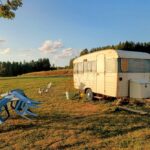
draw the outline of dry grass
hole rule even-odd
[[[109,149],[150,149],[150,143],[149,145],[150,135],[150,121],[149,117],[132,114],[125,112],[116,112],[112,111],[114,107],[114,102],[88,102],[84,100],[66,100],[65,96],[64,94],[65,90],[73,91],[72,78],[49,78],[1,78],[0,85],[1,93],[11,89],[19,88],[23,89],[28,96],[34,99],[36,99],[42,102],[41,107],[34,111],[40,115],[32,121],[29,121],[21,118],[12,112],[13,114],[9,120],[2,125],[0,125],[0,149],[51,149],[49,150],[56,149],[76,149]],[[51,81],[53,84],[50,94],[37,95],[37,89],[44,86]]]
[[[73,70],[71,69],[61,69],[61,70],[47,71],[34,72],[21,75],[21,76],[25,76],[29,77],[34,76],[35,77],[36,76],[40,77],[47,76],[72,76],[73,74]]]

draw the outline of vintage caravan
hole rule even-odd
[[[150,97],[150,54],[141,52],[137,52],[129,51],[117,50],[109,49],[107,50],[103,50],[85,55],[79,57],[75,59],[73,63],[74,65],[74,87],[77,89],[83,90],[86,94],[87,99],[92,100],[95,94],[96,95],[103,95],[112,97],[123,98],[127,97],[138,98],[146,98]]]

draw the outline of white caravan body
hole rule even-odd
[[[140,84],[141,82],[147,85],[146,88],[150,89],[150,54],[141,52],[137,52],[120,50],[109,49],[107,50],[103,50],[96,52],[95,52],[81,56],[75,59],[73,63],[74,65],[74,74],[73,72],[74,80],[74,87],[77,89],[83,90],[86,92],[87,89],[91,89],[93,93],[95,93],[113,97],[130,97],[130,91],[132,91],[132,96],[134,92],[140,91],[135,89],[135,88],[131,90],[130,87],[130,82],[133,81]],[[150,97],[150,91],[146,93],[148,94],[143,96],[144,97]]]

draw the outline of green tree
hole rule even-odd
[[[80,52],[80,56],[90,53],[88,51],[88,49],[85,49]]]
[[[7,1],[6,3],[1,2],[3,1],[1,0],[0,1],[0,17],[6,18],[9,19],[13,19],[15,16],[15,12],[18,8],[22,6],[23,2],[22,4],[22,0],[10,0],[12,1],[8,0]]]
[[[69,63],[69,68],[73,68],[73,62],[75,58],[72,58]]]
[[[145,52],[150,53],[150,42],[143,42],[145,43],[140,42],[127,41],[123,42],[118,43],[120,44],[114,45],[109,45],[101,47],[91,49],[90,52],[91,53],[97,51],[108,49],[124,50],[133,51]]]

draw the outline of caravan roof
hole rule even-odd
[[[125,50],[127,51],[123,50],[117,50],[118,56],[121,58],[133,58],[146,59],[150,59],[150,54],[149,53],[141,52],[129,51]]]
[[[149,53],[141,52],[132,51],[124,50],[106,49],[108,50],[102,50],[91,53],[81,56],[76,59],[75,60],[74,62],[78,61],[80,58],[83,59],[85,59],[91,57],[97,56],[99,54],[105,54],[109,56],[109,57],[118,58],[130,58],[145,59],[150,59],[150,55]]]

